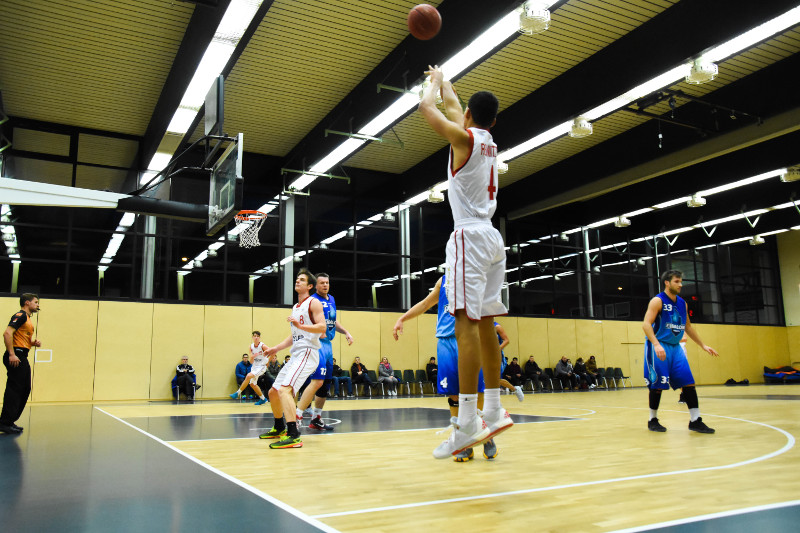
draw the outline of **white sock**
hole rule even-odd
[[[650,420],[657,418],[657,410],[650,409]]]
[[[261,400],[265,400],[266,399],[264,395],[262,394],[260,397]]]
[[[699,418],[700,414],[700,412],[699,408],[691,408],[693,409],[689,409],[690,419],[690,421],[694,422],[695,421]]]
[[[485,389],[484,394],[484,411],[491,412],[502,408],[500,397],[501,388],[496,388],[494,389]]]
[[[303,415],[303,410],[301,410],[298,406],[296,409],[296,416],[298,417],[302,417]]]
[[[317,417],[320,416],[321,418],[321,415],[324,409],[315,407],[313,409],[313,417]]]
[[[459,426],[463,426],[471,424],[477,417],[477,405],[478,393],[473,394],[459,394],[459,407],[458,422]]]

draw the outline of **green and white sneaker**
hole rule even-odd
[[[259,437],[261,439],[276,439],[287,435],[287,431],[285,427],[283,430],[278,431],[273,426],[268,432],[260,434]]]
[[[268,446],[272,449],[289,448],[301,448],[303,445],[303,443],[299,436],[297,437],[292,437],[287,435],[280,440],[272,443]]]

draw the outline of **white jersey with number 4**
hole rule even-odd
[[[321,334],[313,334],[298,328],[292,322],[291,331],[293,343],[291,349],[292,358],[308,349],[319,350],[321,345],[320,340]],[[293,306],[292,311],[292,317],[296,318],[302,325],[309,325],[313,324],[309,311],[310,305],[315,299],[309,296],[301,302]]]
[[[453,151],[451,146],[449,157],[448,180],[449,184],[448,195],[456,228],[462,224],[484,221],[488,224],[497,207],[498,178],[496,157],[497,153],[497,148],[489,131],[475,127],[466,129],[470,139],[470,149],[466,161],[458,168],[454,168]]]
[[[253,355],[253,361],[252,365],[256,367],[262,366],[266,366],[267,362],[266,363],[267,359],[264,351],[266,347],[264,343],[260,342],[258,346],[251,343],[250,350]]]

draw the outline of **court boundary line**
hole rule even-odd
[[[313,515],[313,517],[318,519],[380,512],[470,501],[551,491],[637,480],[717,470],[730,469],[766,460],[785,453],[794,447],[795,439],[793,435],[782,429],[768,424],[740,418],[717,415],[706,414],[706,416],[740,421],[762,426],[776,431],[782,434],[787,438],[787,442],[782,448],[764,455],[735,463],[706,467],[615,478],[527,489],[452,498],[379,507]],[[626,408],[639,410],[640,408]]]
[[[323,531],[330,533],[341,533],[340,531],[328,525],[258,489],[234,477],[229,475],[191,455],[179,449],[165,441],[151,434],[146,431],[131,424],[105,411],[101,407],[94,406],[98,411],[137,431],[173,451],[215,474],[227,480],[296,517],[313,526]]]
[[[793,500],[784,502],[762,505],[702,515],[681,519],[674,520],[619,530],[616,530],[609,533],[635,533],[668,527],[722,518],[775,509],[800,505],[800,500]]]

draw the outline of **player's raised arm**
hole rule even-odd
[[[418,107],[419,111],[437,134],[446,139],[455,147],[467,147],[469,144],[469,135],[463,125],[463,115],[462,122],[457,123],[447,117],[436,107],[435,100],[435,95],[442,89],[443,79],[442,71],[437,67],[429,67],[430,70],[425,72],[431,77],[431,84],[427,87]]]
[[[444,80],[442,83],[441,92],[446,114],[449,120],[458,124],[464,124],[464,112],[460,101],[454,87],[450,81]]]
[[[426,297],[411,308],[398,319],[393,328],[393,336],[395,340],[399,340],[399,334],[403,334],[403,323],[422,314],[437,304],[442,278],[439,278],[433,289]]]

